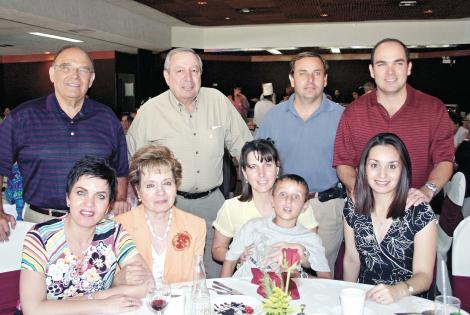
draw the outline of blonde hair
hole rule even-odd
[[[177,187],[180,185],[182,177],[182,168],[180,162],[176,159],[171,151],[166,146],[152,145],[148,145],[135,152],[131,159],[128,180],[133,187],[139,187],[141,179],[142,172],[162,167],[168,167],[171,171]]]

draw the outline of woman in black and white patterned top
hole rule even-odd
[[[367,297],[379,303],[388,304],[410,294],[420,294],[429,290],[432,283],[436,251],[437,228],[435,215],[428,204],[424,203],[406,208],[406,203],[411,177],[411,162],[405,146],[397,135],[389,133],[383,133],[375,136],[368,142],[361,156],[353,199],[348,198],[343,212],[346,249],[344,260],[344,280],[376,285],[368,291]]]

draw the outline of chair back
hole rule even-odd
[[[444,189],[444,194],[449,197],[450,200],[454,203],[459,206],[462,206],[465,197],[466,185],[465,175],[461,172],[456,172],[453,176],[451,180],[444,186],[443,191]]]
[[[24,238],[26,234],[34,224],[30,222],[18,221],[15,228],[11,230],[9,241],[0,243],[0,257],[1,261],[0,264],[0,314],[11,314],[14,312],[16,304],[19,298],[19,280],[21,261],[21,256]]]
[[[466,217],[457,227],[454,232],[454,240],[452,252],[452,269],[453,291],[454,296],[460,298],[462,303],[462,309],[470,312],[470,253],[468,249],[468,242],[470,239],[470,217]]]
[[[34,224],[34,223],[22,221],[18,221],[15,228],[11,230],[9,241],[0,243],[0,258],[1,256],[0,273],[12,271],[19,270],[21,265],[21,256],[23,245],[24,238],[26,234]]]

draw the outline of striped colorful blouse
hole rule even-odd
[[[92,242],[81,258],[73,255],[66,240],[64,230],[64,217],[51,220],[44,223],[35,225],[26,235],[23,247],[21,269],[36,271],[45,274],[45,283],[47,290],[47,299],[63,299],[69,297],[89,294],[98,291],[107,289],[111,287],[117,265],[122,265],[129,259],[138,253],[135,244],[123,227],[111,220],[104,220],[97,224],[95,234]]]

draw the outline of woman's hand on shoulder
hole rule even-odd
[[[401,298],[400,292],[400,288],[397,287],[392,285],[379,284],[370,289],[367,293],[366,298],[371,299],[380,304],[389,304],[394,302]]]

